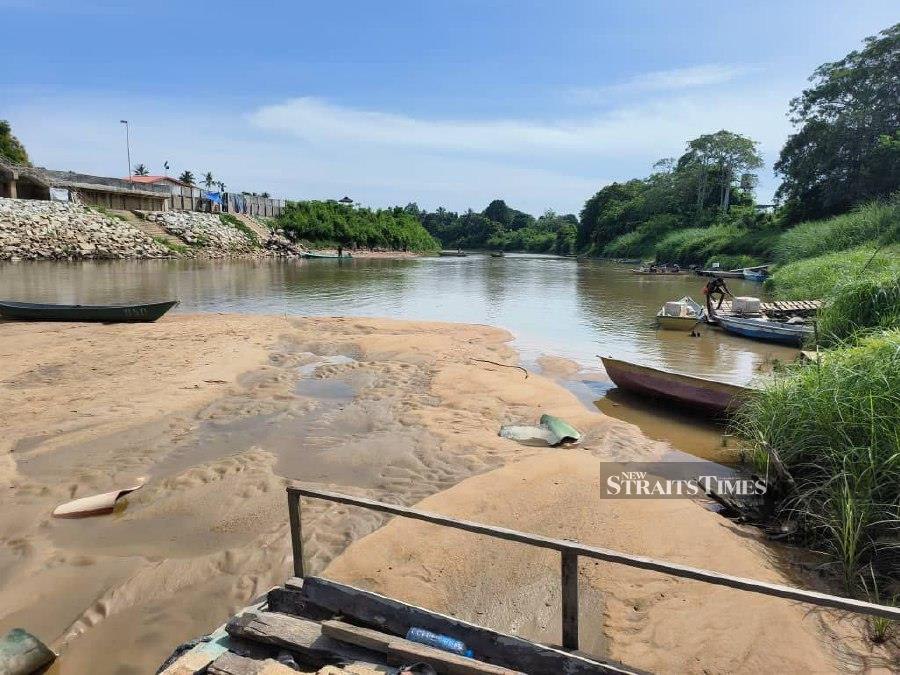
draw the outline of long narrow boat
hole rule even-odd
[[[767,272],[759,270],[743,269],[742,274],[744,279],[757,282],[761,282],[765,281],[768,276]]]
[[[33,321],[101,322],[106,323],[135,322],[152,322],[157,320],[178,303],[178,301],[170,301],[154,303],[129,305],[72,305],[44,304],[0,301],[0,315],[6,318]]]
[[[774,321],[764,318],[740,318],[717,313],[715,317],[719,326],[731,333],[745,337],[762,341],[790,345],[799,347],[805,339],[813,335],[813,327],[802,324],[791,324]]]
[[[754,389],[746,387],[657,369],[607,357],[600,357],[608,375],[617,386],[625,390],[640,394],[666,399],[682,406],[719,415],[736,410]]]
[[[467,257],[468,254],[466,252],[458,251],[440,251],[438,256],[445,257]]]
[[[336,254],[324,253],[319,253],[310,251],[302,254],[302,257],[306,258],[315,259],[331,259],[352,258],[352,256],[349,252],[341,255]]]

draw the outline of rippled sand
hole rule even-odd
[[[291,479],[376,498],[426,506],[491,522],[702,563],[712,568],[783,578],[755,539],[689,501],[631,508],[625,501],[606,511],[592,498],[591,482],[597,458],[648,458],[669,450],[631,426],[590,410],[551,379],[474,360],[515,363],[507,332],[483,326],[343,318],[314,319],[212,315],[175,315],[151,325],[0,324],[0,495],[0,631],[22,625],[63,651],[58,673],[150,673],[178,643],[211,630],[235,610],[291,574],[284,486]],[[313,502],[303,506],[307,567],[404,596],[542,639],[554,639],[556,562],[548,559],[532,566],[520,551],[496,558],[493,545],[441,536],[416,539],[396,522],[368,537],[383,521],[376,514]],[[783,647],[815,669],[835,664],[816,619],[785,603],[766,603],[752,622],[742,610],[748,598],[735,591],[707,603],[708,591],[696,584],[638,580],[626,570],[588,571],[590,648],[651,668],[640,660],[659,649],[673,654],[672,670],[700,672],[711,649],[750,667],[777,667]],[[534,421],[542,411],[561,415],[586,431],[585,449],[574,453],[523,446],[496,436],[500,423]],[[53,520],[49,513],[58,502],[131,484],[140,476],[149,481],[112,515],[82,520]],[[359,542],[335,560],[351,541]]]

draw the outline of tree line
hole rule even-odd
[[[470,209],[461,214],[441,207],[432,212],[421,209],[414,203],[408,204],[404,210],[418,219],[426,230],[446,248],[482,249],[554,253],[561,255],[569,255],[575,252],[578,218],[573,214],[559,215],[550,209],[538,217],[510,207],[501,199],[494,199],[481,213]]]
[[[587,200],[580,214],[576,246],[580,252],[617,257],[655,256],[666,261],[703,264],[712,256],[765,255],[779,231],[803,221],[838,215],[866,202],[886,198],[900,190],[900,23],[866,39],[862,48],[835,62],[821,65],[810,78],[811,86],[790,102],[789,109],[796,131],[787,138],[774,168],[782,180],[775,197],[780,206],[774,217],[755,208],[753,192],[762,162],[756,141],[726,129],[688,141],[681,157],[659,160],[649,176],[607,185]]]

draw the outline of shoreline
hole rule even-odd
[[[0,469],[8,506],[0,516],[0,630],[20,624],[63,651],[59,673],[112,672],[124,663],[145,671],[156,667],[176,644],[209,631],[235,610],[291,574],[283,488],[291,478],[378,499],[390,498],[473,519],[611,545],[611,517],[634,551],[680,561],[697,555],[697,538],[729,556],[729,569],[783,578],[767,559],[770,551],[753,536],[691,502],[616,502],[611,513],[591,497],[597,461],[662,457],[670,446],[647,438],[637,428],[594,411],[548,376],[473,361],[482,358],[513,365],[518,359],[508,332],[488,326],[377,319],[186,314],[169,316],[154,324],[110,325],[0,323],[4,377],[0,384],[0,401],[7,413],[0,425]],[[519,593],[533,570],[516,551],[492,560],[488,549],[442,538],[423,550],[396,521],[387,525],[377,516],[314,503],[304,514],[310,571],[343,574],[378,589],[414,593],[451,611],[547,636],[538,624],[524,626],[511,614],[479,615],[471,600],[473,579],[499,599],[518,599],[518,610],[548,616],[547,574],[536,575],[528,593]],[[777,602],[749,627],[729,608],[704,608],[706,588],[678,585],[660,610],[629,617],[627,600],[644,598],[643,581],[590,574],[589,580],[599,642],[585,641],[639,666],[644,632],[670,634],[683,601],[716,626],[723,653],[738,655],[728,633],[743,631],[748,649],[754,638],[795,650],[798,659],[834,666],[819,630],[787,603]],[[501,423],[533,424],[542,411],[560,415],[585,433],[581,449],[564,451],[519,445],[496,435]],[[112,489],[145,475],[150,480],[113,516],[72,521],[51,520],[50,509],[69,499]],[[700,672],[699,651],[719,646],[666,639],[656,642],[659,655],[676,655],[687,672]],[[379,542],[387,542],[402,563],[389,572],[376,556]],[[746,665],[772,667],[779,652],[772,647]],[[685,540],[666,536],[677,525]],[[139,655],[127,649],[128,644],[142,644]],[[547,369],[566,373],[565,363]]]

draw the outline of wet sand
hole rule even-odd
[[[484,326],[344,318],[313,319],[209,315],[172,315],[153,325],[0,324],[0,495],[0,633],[13,626],[26,627],[64,653],[54,673],[150,673],[178,643],[213,629],[231,613],[291,574],[284,487],[291,479],[340,491],[412,504],[491,522],[769,579],[787,576],[752,532],[740,531],[694,502],[600,502],[591,494],[598,459],[645,459],[670,453],[670,445],[646,438],[633,426],[591,410],[551,378],[476,361],[517,362],[505,331]],[[538,639],[555,640],[557,561],[442,531],[417,541],[410,524],[395,522],[373,534],[384,519],[367,511],[313,502],[303,507],[307,567]],[[819,621],[787,603],[658,579],[606,567],[585,570],[586,648],[642,666],[672,673],[780,668],[788,650],[793,661],[823,672],[839,666]],[[544,411],[562,416],[586,432],[582,451],[562,451],[525,446],[497,437],[500,423],[532,423]],[[49,514],[59,502],[128,485],[143,476],[148,482],[109,517],[55,521]]]

